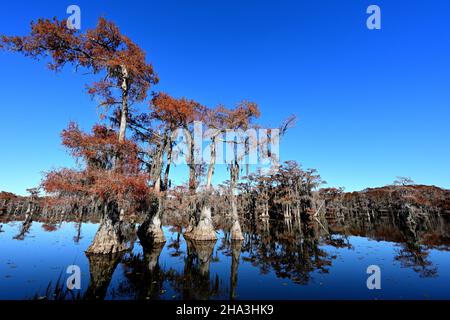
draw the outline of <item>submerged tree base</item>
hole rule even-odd
[[[217,236],[213,226],[203,221],[200,221],[199,225],[192,230],[191,232],[183,234],[185,238],[197,241],[213,241],[217,240]]]
[[[164,208],[164,203],[163,198],[159,197],[157,201],[153,201],[151,207],[147,216],[145,220],[141,225],[138,230],[137,234],[140,241],[143,246],[151,246],[154,244],[158,244],[165,243],[166,239],[164,233],[162,229],[162,224],[161,219]]]
[[[199,241],[213,241],[217,240],[217,236],[213,225],[211,219],[211,208],[207,207],[203,207],[201,215],[202,219],[199,221],[198,225],[191,229],[186,231],[184,235],[185,238],[194,240]]]
[[[157,215],[150,219],[146,219],[143,224],[139,228],[137,233],[140,241],[142,245],[147,246],[151,246],[157,244],[165,243],[166,239],[163,231],[161,222],[157,213]]]
[[[98,230],[91,245],[89,247],[86,252],[89,254],[114,254],[125,251],[128,249],[126,241],[122,233],[122,228],[118,213],[114,206],[106,205],[104,209],[104,213]]]
[[[138,236],[141,242],[142,243],[146,245],[154,244],[158,244],[165,243],[166,239],[163,231],[161,227],[150,224],[145,223],[139,228],[138,232]]]
[[[121,235],[120,226],[117,225],[115,226],[109,223],[102,223],[99,228],[92,243],[89,247],[86,252],[89,254],[113,254],[125,251],[128,249],[126,243]]]
[[[239,221],[235,221],[232,226],[230,233],[231,234],[230,239],[234,241],[240,241],[244,240],[244,237],[242,233],[241,227]]]

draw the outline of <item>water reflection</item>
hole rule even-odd
[[[127,255],[123,260],[124,268],[124,281],[121,282],[117,291],[117,294],[122,297],[131,297],[142,300],[149,299],[155,300],[158,299],[163,291],[163,282],[169,275],[169,273],[166,274],[160,267],[159,259],[165,244],[158,244],[153,247],[143,247],[143,253]]]
[[[76,231],[77,229],[75,236],[73,238],[74,243],[77,244],[79,243],[82,238],[81,232],[83,223],[81,221],[77,221],[79,222],[76,222]]]
[[[428,278],[429,277],[437,277],[438,273],[438,269],[429,258],[429,250],[426,249],[421,245],[416,242],[408,242],[400,245],[402,247],[398,250],[398,254],[393,258],[399,262],[403,268],[410,268],[420,275],[422,277]]]
[[[27,219],[22,223],[18,234],[14,236],[14,239],[17,240],[24,240],[30,229],[33,223],[32,221]]]
[[[256,224],[243,223],[244,241],[231,241],[226,222],[218,240],[202,242],[183,239],[181,227],[165,227],[167,243],[153,246],[142,246],[137,240],[134,224],[124,225],[124,233],[129,241],[134,244],[129,252],[113,255],[86,255],[84,252],[95,234],[96,225],[73,222],[68,233],[68,224],[41,223],[36,221],[27,225],[23,222],[5,222],[0,235],[0,251],[8,253],[0,261],[0,284],[13,288],[16,295],[12,297],[3,292],[0,298],[24,298],[32,296],[29,290],[40,291],[31,283],[26,286],[20,284],[23,280],[19,275],[7,277],[11,272],[7,265],[12,261],[22,261],[23,277],[41,256],[26,256],[29,251],[42,245],[48,246],[45,252],[59,250],[66,253],[67,259],[63,261],[62,255],[49,258],[47,268],[59,267],[58,272],[44,274],[48,282],[55,283],[55,279],[70,262],[70,254],[79,256],[82,269],[86,271],[84,285],[78,297],[82,299],[175,299],[196,300],[219,299],[286,298],[292,299],[311,298],[369,298],[379,297],[365,288],[365,268],[371,264],[380,264],[388,282],[391,278],[396,280],[385,284],[380,297],[391,298],[410,296],[416,299],[420,294],[409,291],[411,284],[424,288],[438,298],[450,298],[448,291],[443,284],[450,279],[449,222],[443,218],[430,219],[426,224],[412,226],[398,225],[394,219],[377,222],[363,221],[346,217],[344,222],[340,219],[320,219],[319,223],[312,221],[306,223],[294,218],[276,222],[262,219]],[[26,243],[28,247],[17,246],[18,241]],[[420,279],[437,279],[430,283]]]
[[[306,285],[311,279],[310,272],[317,271],[324,273],[329,273],[327,268],[331,265],[333,257],[320,248],[320,237],[313,228],[305,229],[300,224],[296,224],[294,229],[292,221],[289,223],[283,222],[283,225],[274,226],[267,232],[260,234],[248,234],[243,243],[243,251],[248,253],[244,259],[260,269],[262,274],[266,274],[271,271],[275,272],[276,276],[283,279],[291,279],[294,283]]]
[[[236,291],[238,280],[238,270],[240,257],[242,249],[242,243],[239,241],[235,241],[231,243],[231,266],[230,287],[230,297],[229,295],[230,300],[235,300],[236,296]]]
[[[206,300],[217,295],[219,292],[219,282],[218,277],[211,280],[210,273],[210,268],[213,257],[213,252],[216,242],[214,241],[205,241],[201,242],[186,240],[187,252],[185,259],[185,264],[183,274],[178,274],[174,279],[173,283],[175,290],[181,293],[181,298],[185,300]]]
[[[123,252],[118,254],[106,255],[90,254],[86,254],[89,261],[89,268],[90,278],[89,285],[84,295],[84,299],[93,300],[104,300],[114,272],[119,263],[123,257]]]

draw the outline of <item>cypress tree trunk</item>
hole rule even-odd
[[[191,239],[201,241],[206,241],[217,240],[217,236],[212,221],[211,207],[211,203],[212,179],[214,170],[216,154],[215,144],[215,140],[213,137],[211,144],[211,155],[210,164],[208,169],[207,180],[206,188],[208,193],[204,199],[197,225],[193,228],[187,232],[187,236]]]
[[[237,208],[236,198],[234,194],[232,194],[231,197],[232,212],[231,216],[231,220],[232,224],[230,232],[231,234],[231,240],[240,241],[244,239],[241,228],[240,224],[239,219]]]
[[[128,114],[128,71],[126,67],[122,66],[122,83],[121,87],[122,91],[122,101],[121,118],[119,132],[119,142],[124,142],[125,140],[127,124]]]
[[[164,175],[164,181],[163,188],[165,191],[169,189],[169,178],[170,170],[172,159],[172,157],[173,143],[171,138],[170,137],[168,143],[167,158],[167,162]]]
[[[160,243],[165,243],[166,239],[162,229],[162,216],[164,209],[164,203],[163,196],[159,196],[157,202],[152,205],[150,209],[150,213],[148,214],[146,219],[143,224],[139,227],[138,236],[142,244],[149,246]]]
[[[234,194],[239,174],[239,166],[237,162],[230,166],[230,188],[231,186],[230,194],[232,211],[231,214],[231,220],[232,224],[230,232],[231,234],[231,240],[240,241],[244,239],[240,225],[238,212],[237,205],[237,200],[235,194]]]
[[[87,250],[87,253],[92,254],[112,254],[120,252],[127,250],[126,240],[123,238],[121,224],[118,211],[117,206],[111,203],[109,203],[104,206],[104,211],[101,219],[99,228],[91,245]]]
[[[189,192],[192,199],[195,195],[197,186],[195,174],[195,166],[194,159],[195,149],[194,151],[195,145],[194,140],[195,139],[191,138],[190,145],[189,163],[187,164],[189,169]],[[197,215],[197,206],[195,199],[189,212],[189,224],[185,231],[184,236],[186,238],[190,237],[190,235],[194,229],[198,222]]]
[[[200,215],[198,225],[193,228],[191,232],[188,232],[187,237],[190,239],[200,241],[208,241],[217,240],[217,236],[214,227],[212,223],[211,210],[210,200],[208,198],[203,206]],[[186,237],[186,232],[185,235]]]

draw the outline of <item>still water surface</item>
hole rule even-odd
[[[200,243],[186,242],[176,228],[164,227],[167,243],[163,246],[144,250],[137,239],[131,252],[111,257],[86,256],[84,252],[92,240],[99,225],[85,222],[81,226],[81,236],[77,236],[79,224],[68,222],[50,226],[35,221],[23,240],[15,239],[22,222],[4,223],[0,237],[0,299],[35,299],[64,297],[68,299],[291,299],[450,299],[450,252],[447,246],[428,246],[418,243],[378,241],[365,236],[335,235],[323,237],[276,237],[272,235],[248,234],[242,244],[230,244],[226,239],[226,233],[220,231],[217,243]],[[56,287],[64,287],[67,277],[66,270],[69,265],[78,265],[81,269],[81,290],[63,296]],[[382,272],[382,290],[368,290],[366,284],[368,276],[366,270],[369,265],[378,265]]]

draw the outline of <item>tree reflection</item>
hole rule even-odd
[[[175,279],[175,287],[181,292],[183,300],[206,300],[219,293],[219,278],[218,274],[213,281],[211,281],[210,272],[210,267],[213,255],[213,251],[216,243],[216,241],[202,241],[186,240],[187,250],[187,254],[185,258],[185,262],[184,273],[181,279]]]
[[[394,258],[394,260],[400,262],[401,267],[406,268],[410,268],[416,272],[422,277],[426,278],[433,277],[437,277],[438,273],[438,270],[428,258],[429,256],[429,251],[422,246],[416,242],[406,242],[408,243],[400,244],[401,248],[398,253]]]
[[[74,243],[78,244],[82,238],[81,232],[82,228],[82,222],[80,221],[76,223],[76,234],[73,238]]]
[[[13,237],[13,239],[22,241],[23,240],[24,240],[26,236],[29,232],[33,223],[33,221],[32,220],[27,218],[24,222],[22,222],[21,226],[17,235]]]
[[[182,228],[180,227],[175,227],[170,231],[176,232],[176,237],[174,238],[172,237],[169,241],[167,248],[168,248],[172,257],[178,257],[185,253],[181,250],[181,238]]]
[[[242,242],[238,241],[233,241],[231,244],[231,265],[230,286],[230,293],[229,297],[231,301],[236,299],[236,292],[238,280],[238,269],[242,248]]]
[[[421,224],[407,223],[395,216],[387,215],[380,220],[376,221],[368,221],[356,216],[346,218],[345,223],[345,234],[363,236],[369,238],[397,243],[399,248],[394,257],[394,261],[399,262],[401,267],[411,269],[422,277],[426,278],[438,276],[438,269],[429,258],[429,250],[439,245],[443,245],[448,246],[449,243],[444,240],[448,239],[449,225],[449,221],[440,217],[429,217]],[[330,225],[332,229],[342,231],[341,226],[338,223]]]
[[[291,223],[283,225],[272,226],[270,234],[255,234],[245,239],[243,246],[243,251],[247,256],[244,260],[251,262],[253,266],[259,267],[262,273],[267,273],[273,271],[277,277],[291,280],[295,283],[305,285],[311,280],[311,273],[317,270],[323,273],[328,273],[333,259],[330,255],[319,247],[320,243],[319,239],[315,234],[313,229],[299,230]]]
[[[124,271],[124,280],[120,283],[116,293],[118,296],[132,297],[139,300],[150,299],[154,300],[159,299],[163,290],[163,284],[167,276],[167,274],[161,269],[159,261],[161,253],[164,247],[162,243],[158,243],[151,246],[143,246],[143,253],[133,255],[129,255],[123,259]]]
[[[104,300],[114,272],[117,267],[123,256],[123,252],[118,254],[105,255],[101,254],[86,254],[89,261],[90,280],[88,287],[84,295],[84,299],[89,300]]]

